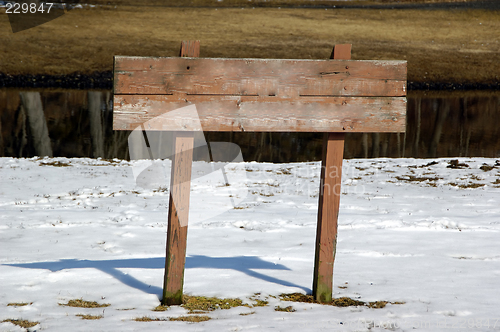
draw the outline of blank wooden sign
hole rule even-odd
[[[199,41],[182,42],[181,57],[115,57],[113,126],[114,130],[133,130],[140,126],[142,130],[176,131],[171,182],[166,258],[166,267],[162,304],[182,304],[184,262],[186,249],[187,215],[184,225],[179,222],[180,213],[189,209],[189,184],[182,188],[174,185],[190,178],[194,130],[213,131],[312,132],[325,132],[321,173],[315,263],[313,281],[313,294],[316,300],[326,304],[332,300],[333,270],[337,233],[344,138],[346,132],[404,132],[406,111],[406,61],[349,61],[351,44],[335,45],[331,60],[233,59],[195,58],[199,53]],[[194,105],[197,113],[187,111],[190,105]],[[161,116],[169,112],[167,119]]]
[[[192,104],[196,105],[199,119],[193,119],[192,124],[184,118],[180,127],[175,120],[164,124],[162,128],[144,128],[148,130],[198,131],[199,120],[204,131],[257,131],[280,132],[404,132],[406,109],[406,61],[306,60],[196,58],[166,57],[139,57],[115,56],[113,129],[118,130],[131,130],[160,115]]]

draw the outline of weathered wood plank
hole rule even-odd
[[[164,282],[162,303],[166,305],[182,304],[184,275],[186,251],[189,208],[190,194],[190,187],[192,164],[194,137],[191,131],[182,133],[177,133],[174,142],[174,154],[172,158],[170,193],[167,238]]]
[[[316,243],[313,283],[313,295],[317,301],[324,303],[329,303],[332,299],[333,275],[333,267],[336,253],[337,233],[337,226],[341,193],[341,182],[344,141],[345,134],[341,133],[327,133],[323,142],[323,155],[321,172]]]
[[[194,57],[196,58],[200,56],[200,44],[199,40],[194,40],[196,41],[183,41],[181,42],[181,46],[179,54],[180,57]]]
[[[293,60],[271,59],[230,59],[129,57],[115,56],[115,94],[198,94],[262,96],[274,96],[278,98],[296,98],[300,96],[406,96],[406,61],[364,61],[342,60]]]
[[[185,131],[179,132],[174,133],[173,148],[174,154],[172,158],[170,192],[166,251],[165,268],[162,303],[165,305],[180,305],[183,301],[183,288],[185,264],[189,210],[190,194],[190,185],[192,169],[192,165],[194,138],[194,132]],[[180,56],[199,56],[200,49],[200,45],[199,41],[185,41],[181,42]]]
[[[351,51],[352,45],[350,44],[338,44],[334,46],[334,47],[331,54],[330,59],[341,60],[350,60],[351,58]]]
[[[170,122],[161,121],[161,126],[150,120],[163,114],[192,104],[196,106],[203,131],[234,131],[307,132],[405,132],[406,98],[402,97],[302,97],[295,101],[285,101],[274,97],[224,96],[219,96],[137,95],[115,95],[114,99],[113,120],[113,130],[132,130],[144,123],[147,130],[159,130],[192,131],[198,130],[197,119],[182,117]]]
[[[341,181],[343,156],[345,133],[325,133],[323,144],[322,165],[320,179],[320,185],[318,207],[318,214],[315,255],[313,282],[313,295],[316,300],[323,303],[328,303],[332,301],[333,281],[333,267],[336,253],[337,233],[338,218],[341,192]],[[337,59],[350,59],[351,55],[351,44],[342,44],[340,45],[335,45],[331,57]]]

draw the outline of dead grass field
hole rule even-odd
[[[112,70],[113,55],[177,56],[181,40],[197,39],[201,41],[201,57],[301,58],[324,59],[329,57],[334,43],[353,43],[352,59],[402,59],[408,61],[408,80],[418,82],[496,82],[500,80],[500,11],[441,9],[428,10],[424,9],[357,9],[239,8],[192,8],[131,6],[108,6],[72,10],[61,17],[40,26],[13,34],[6,15],[0,15],[0,39],[2,43],[0,55],[0,72],[13,75],[22,74],[66,74],[78,72],[84,74]]]

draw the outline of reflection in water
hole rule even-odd
[[[87,91],[79,90],[57,91],[24,91],[5,89],[0,91],[0,156],[24,157],[41,156],[92,157],[129,159],[127,139],[130,132],[112,130],[112,96],[110,91]],[[408,99],[407,128],[405,134],[346,134],[344,158],[405,157],[421,158],[473,156],[500,157],[500,125],[500,93],[468,93],[460,95],[451,93],[437,95],[409,94]],[[244,160],[283,162],[321,160],[322,133],[205,133],[207,141],[227,141],[236,143],[241,146]]]

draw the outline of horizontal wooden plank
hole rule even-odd
[[[302,132],[405,132],[406,98],[402,97],[302,97],[294,101],[285,101],[275,97],[231,96],[209,96],[193,95],[187,96],[173,95],[114,95],[113,130],[133,130],[143,123],[146,130],[195,131],[200,130],[199,123],[204,131],[237,131]],[[190,105],[195,105],[198,113],[198,117],[179,113],[168,121],[153,120],[164,114]]]
[[[261,96],[274,96],[280,98],[291,99],[302,96],[406,96],[406,61],[314,60],[254,59],[193,58],[141,57],[130,57],[116,56],[114,72],[114,94],[183,94]]]

